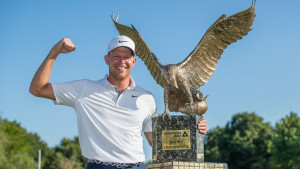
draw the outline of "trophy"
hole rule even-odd
[[[146,168],[184,168],[188,166],[188,168],[217,168],[219,169],[228,168],[227,164],[221,163],[208,163],[204,162],[204,135],[199,134],[196,124],[202,119],[201,115],[205,113],[207,109],[206,99],[200,91],[199,88],[205,84],[214,73],[217,63],[226,47],[240,39],[251,31],[255,16],[256,0],[253,0],[251,6],[245,10],[228,17],[224,14],[215,21],[208,29],[194,50],[180,63],[164,65],[160,62],[156,56],[133,25],[130,27],[117,23],[118,17],[114,18],[114,14],[112,17],[115,26],[121,35],[127,36],[135,42],[136,48],[136,55],[141,58],[154,79],[160,86],[164,88],[164,103],[165,107],[163,113],[152,119],[153,123],[153,127],[152,164],[146,166]],[[179,116],[169,116],[168,110],[172,112],[180,112],[187,115]]]

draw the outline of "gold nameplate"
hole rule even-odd
[[[165,130],[163,131],[162,132],[162,149],[165,150],[182,150],[189,149],[191,148],[190,139],[190,130]]]

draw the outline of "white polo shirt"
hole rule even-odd
[[[107,75],[104,78],[98,81],[82,80],[64,83],[53,83],[52,85],[56,100],[55,104],[67,105],[74,108],[76,112],[80,145],[82,151],[82,155],[89,159],[95,159],[103,162],[124,163],[133,163],[145,161],[145,156],[143,150],[143,139],[140,131],[148,132],[152,132],[152,122],[151,118],[155,116],[156,112],[156,106],[155,101],[151,93],[136,85],[131,78],[131,85],[121,93],[116,88],[107,81]]]

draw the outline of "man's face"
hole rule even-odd
[[[129,78],[131,70],[134,65],[136,61],[136,59],[133,55],[130,49],[129,49],[125,47],[119,47],[113,50],[107,55],[105,57],[106,64],[109,65],[109,78],[113,78],[111,80],[121,81],[127,78]]]

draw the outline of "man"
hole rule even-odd
[[[80,145],[82,153],[88,160],[87,169],[112,168],[144,168],[145,156],[143,150],[141,131],[143,131],[148,142],[152,147],[152,129],[151,118],[155,116],[156,111],[156,107],[154,99],[151,93],[143,89],[134,83],[134,81],[130,76],[131,71],[136,62],[135,53],[135,44],[131,39],[125,36],[118,36],[112,39],[108,47],[107,54],[104,58],[106,63],[109,67],[109,74],[99,81],[82,80],[64,83],[49,83],[50,74],[53,63],[59,54],[75,51],[77,47],[72,43],[70,39],[64,38],[54,46],[42,64],[37,71],[31,83],[30,89],[30,93],[38,97],[48,98],[53,100],[55,104],[62,104],[72,107],[76,110]],[[198,128],[200,133],[206,134],[206,120],[201,120],[198,124]]]

